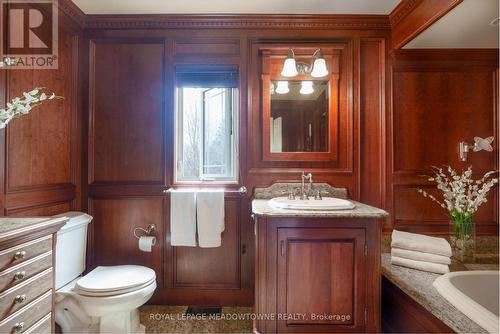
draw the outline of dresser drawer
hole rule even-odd
[[[36,323],[23,333],[28,334],[49,334],[53,331],[51,331],[52,324],[51,317],[51,313],[50,313]]]
[[[5,318],[22,308],[52,288],[53,278],[52,268],[49,268],[18,285],[5,291],[0,294],[0,320]],[[49,308],[44,314],[48,313],[51,309]]]
[[[50,251],[29,260],[23,262],[17,265],[10,267],[6,270],[0,272],[0,293],[27,280],[33,276],[48,268],[52,266],[52,251]]]
[[[43,318],[51,311],[52,301],[52,290],[50,290],[17,312],[0,322],[0,333],[17,333],[24,332]]]
[[[5,270],[10,267],[18,264],[48,251],[52,250],[52,235],[44,237],[9,248],[4,250],[0,250],[0,271]]]

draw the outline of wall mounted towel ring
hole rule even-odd
[[[141,231],[145,233],[149,236],[153,235],[156,231],[156,227],[155,224],[149,224],[145,229],[141,227],[138,227],[134,228],[133,232],[134,236],[138,239],[142,237],[137,234],[138,231]]]

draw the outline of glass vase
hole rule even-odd
[[[453,234],[450,239],[453,252],[453,257],[457,260],[463,263],[474,263],[475,241],[475,230],[473,220],[473,213],[461,213],[456,211],[451,213],[451,226]]]

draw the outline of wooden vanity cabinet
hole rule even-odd
[[[380,232],[378,219],[273,217],[257,216],[255,220],[256,246],[256,292],[255,311],[257,315],[254,325],[256,332],[262,333],[361,332],[379,332],[380,325]]]

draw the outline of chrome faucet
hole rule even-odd
[[[312,193],[311,192],[312,190],[313,178],[311,173],[305,174],[305,172],[302,172],[301,179],[301,194],[300,196],[301,200],[308,200],[309,198],[308,193]],[[308,180],[309,182],[309,187],[308,192],[307,194],[305,190],[305,180]]]

